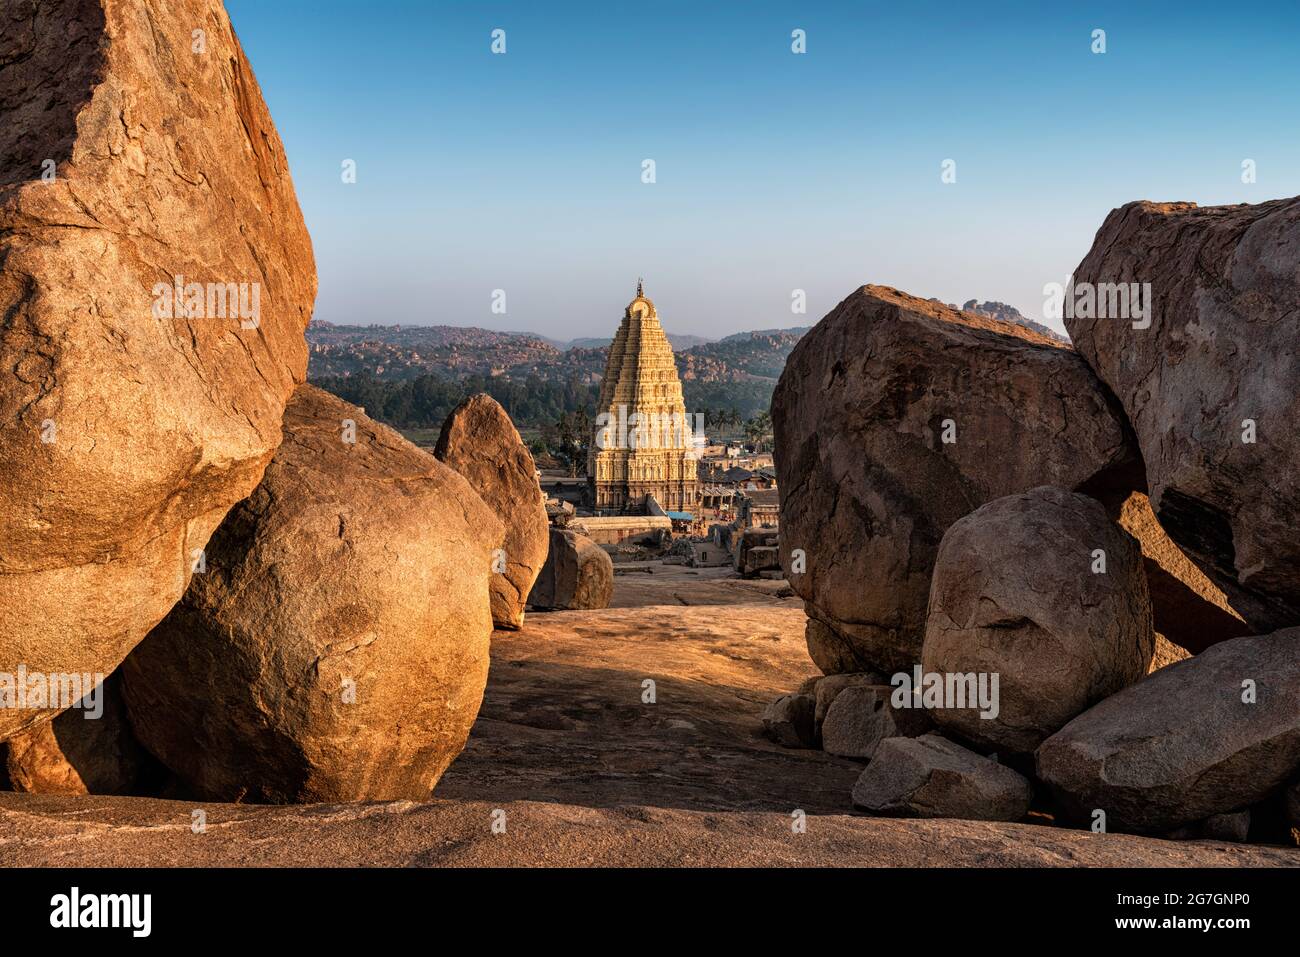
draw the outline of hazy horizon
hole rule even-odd
[[[735,332],[813,324],[854,289],[875,282],[948,302],[1000,300],[1062,332],[1043,317],[1043,284],[1066,281],[1110,209],[1137,199],[1251,203],[1300,193],[1300,128],[1288,121],[1300,69],[1288,46],[1300,27],[1300,9],[1280,2],[1253,5],[1247,18],[1208,4],[1095,5],[1084,13],[1016,3],[959,13],[923,3],[900,10],[831,3],[810,11],[772,2],[710,10],[683,3],[661,3],[654,18],[593,3],[541,9],[518,3],[462,5],[393,0],[359,10],[351,4],[228,0],[227,5],[283,138],[317,257],[321,287],[315,317],[334,323],[473,326],[566,340],[612,335],[641,275],[668,331],[719,338]],[[506,54],[491,53],[492,30],[506,30]],[[794,29],[806,30],[807,53],[790,51]],[[505,315],[490,311],[494,289],[507,292]],[[957,182],[941,183],[941,163],[955,160]],[[357,182],[341,183],[341,163],[357,163]],[[791,313],[795,289],[806,291],[807,313]],[[1106,30],[1106,53],[1092,53],[1094,29]],[[656,183],[641,182],[644,159],[655,160]],[[1242,183],[1242,162],[1255,161],[1258,181]]]

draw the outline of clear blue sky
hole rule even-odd
[[[812,324],[862,282],[878,282],[949,301],[997,299],[1041,320],[1044,283],[1066,280],[1110,208],[1135,199],[1246,202],[1300,194],[1300,3],[968,3],[436,2],[432,0],[226,0],[284,141],[315,247],[321,284],[316,316],[334,322],[475,325],[565,338],[611,334],[641,274],[668,330],[715,336],[747,329]],[[807,290],[808,315],[791,315],[793,289]],[[507,315],[490,312],[492,290],[506,290]],[[344,159],[358,162],[357,184],[340,182]],[[1256,160],[1257,183],[1241,183],[1242,160]],[[791,30],[807,33],[807,53],[791,53]],[[506,30],[506,54],[492,54],[490,33]],[[657,183],[641,183],[642,160],[655,160]],[[1105,29],[1107,53],[1091,52],[1093,29]],[[943,160],[956,160],[957,182],[941,183]]]

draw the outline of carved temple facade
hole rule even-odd
[[[597,409],[596,434],[589,453],[587,473],[598,514],[617,514],[643,511],[647,494],[652,496],[667,511],[692,512],[697,502],[697,470],[693,424],[688,418],[671,346],[660,324],[653,302],[646,297],[639,281],[636,296],[628,305],[609,352]]]

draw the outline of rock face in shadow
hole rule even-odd
[[[551,527],[549,531],[549,546],[546,561],[528,599],[529,606],[541,610],[567,610],[600,609],[608,607],[612,597],[614,573],[612,559],[602,548],[588,538],[570,529]]]
[[[230,507],[253,491],[278,443],[284,404],[307,369],[304,336],[316,292],[314,260],[282,147],[246,58],[219,0],[57,0],[36,4],[12,0],[0,10],[0,271],[0,366],[7,370],[0,392],[0,669],[25,665],[28,671],[109,673],[182,596],[195,561]],[[53,715],[54,709],[0,709],[0,739]],[[203,52],[195,52],[194,30],[203,30]]]
[[[1069,814],[1083,822],[1097,809],[1105,810],[1108,828],[1158,834],[1216,815],[1249,807],[1281,789],[1300,769],[1300,627],[1263,636],[1238,638],[1218,644],[1192,658],[1169,665],[1080,715],[1041,745],[1036,756],[1037,776],[1053,788]]]
[[[121,675],[114,673],[76,707],[63,712],[51,720],[14,735],[0,745],[0,778],[7,778],[9,789],[21,792],[51,794],[136,794],[148,759],[131,732],[121,694]]]
[[[1300,519],[1300,366],[1296,352],[1300,327],[1300,198],[1258,204],[1200,208],[1188,203],[1133,202],[1110,213],[1074,276],[1075,290],[1067,295],[1066,325],[1080,353],[1120,400],[1142,449],[1151,502],[1168,536],[1226,593],[1229,602],[1256,634],[1300,623],[1300,537],[1293,532]],[[1137,288],[1137,316],[1127,293]]]
[[[827,673],[870,670],[889,672],[908,669],[919,659],[933,560],[943,533],[958,519],[990,500],[1046,484],[1068,489],[1129,482],[1136,456],[1121,415],[1085,363],[1069,348],[1016,325],[961,312],[884,287],[866,286],[849,296],[798,343],[785,366],[772,403],[781,504],[781,551],[790,584],[810,605],[809,647],[814,659]],[[806,554],[806,572],[797,574],[791,558],[797,548]]]
[[[1103,506],[1092,498],[1049,486],[991,501],[953,524],[942,539],[934,569],[922,658],[925,673],[999,675],[998,706],[995,715],[972,700],[957,708],[950,702],[932,713],[941,727],[988,749],[1030,753],[1044,740],[1090,706],[1139,680],[1149,670],[1155,643],[1146,578],[1137,543],[1109,519]]]
[[[211,541],[205,574],[196,575],[183,601],[130,655],[124,667],[130,720],[141,743],[204,798],[275,803],[425,797],[461,748],[478,712],[489,664],[491,555],[504,529],[464,478],[356,408],[311,386],[302,386],[286,411],[283,443],[254,494],[232,511]]]
[[[515,630],[522,625],[527,598],[546,560],[549,545],[547,513],[533,458],[505,410],[487,394],[477,394],[465,400],[444,421],[434,455],[465,477],[504,524],[505,535],[491,587],[493,619],[497,627]]]
[[[958,818],[971,820],[1018,821],[1027,814],[1032,797],[1032,788],[1028,780],[1013,770],[964,748],[936,734],[928,734],[918,737],[897,737],[884,740],[853,788],[853,805],[876,813],[931,818]]]

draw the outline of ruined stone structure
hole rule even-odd
[[[697,469],[691,423],[688,419],[671,347],[660,324],[653,302],[645,297],[639,281],[636,296],[627,307],[621,325],[611,345],[597,409],[596,434],[588,458],[588,475],[598,513],[609,514],[641,511],[647,495],[652,495],[662,508],[671,511],[692,511],[697,501]]]

